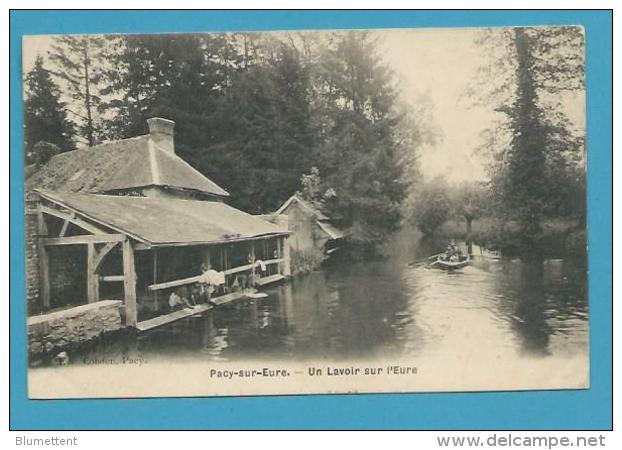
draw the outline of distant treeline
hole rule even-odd
[[[421,119],[398,101],[393,74],[383,65],[374,36],[365,32],[337,32],[333,33],[116,35],[112,36],[64,36],[56,38],[49,55],[38,59],[26,78],[26,163],[42,162],[51,155],[47,146],[38,154],[36,144],[41,141],[55,143],[63,152],[79,146],[98,144],[104,140],[125,138],[147,133],[146,118],[157,116],[176,121],[176,151],[180,156],[232,194],[231,204],[252,213],[271,212],[300,188],[301,176],[319,168],[319,186],[310,201],[325,202],[330,214],[342,226],[349,229],[353,240],[372,246],[399,226],[409,181],[418,180],[416,160],[419,145],[428,137]]]
[[[542,259],[553,237],[566,240],[564,245],[571,253],[586,255],[586,219],[585,126],[569,117],[568,111],[584,105],[584,35],[581,27],[565,26],[561,27],[532,27],[483,30],[477,43],[487,57],[467,94],[471,101],[487,108],[497,116],[490,127],[482,132],[482,144],[478,151],[487,163],[488,180],[481,182],[465,182],[457,185],[440,177],[417,187],[412,203],[412,219],[425,234],[432,234],[448,220],[461,218],[465,224],[465,235],[475,238],[482,244],[524,257]],[[472,234],[471,223],[477,218],[486,218],[487,228]]]

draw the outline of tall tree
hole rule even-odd
[[[106,38],[102,36],[80,36],[67,35],[56,37],[50,53],[50,59],[55,66],[54,75],[59,79],[71,100],[69,104],[69,109],[78,124],[78,133],[86,142],[90,146],[96,145],[102,138],[101,118],[97,111],[102,101],[100,90],[102,86],[104,69],[107,59],[105,42]]]
[[[134,35],[113,38],[106,46],[110,53],[104,75],[107,85],[101,92],[101,109],[107,110],[106,127],[111,138],[125,138],[146,132],[145,121],[149,116],[163,116],[176,121],[176,152],[193,166],[229,191],[233,205],[254,213],[273,211],[298,188],[300,177],[316,166],[322,170],[322,190],[331,192],[331,209],[362,243],[376,243],[399,225],[406,186],[402,169],[416,170],[416,143],[422,139],[420,123],[408,116],[397,102],[392,76],[382,64],[371,36],[365,33],[338,33],[327,39],[294,34],[274,35],[238,33],[201,35]]]
[[[494,211],[519,224],[525,249],[535,249],[533,245],[540,235],[543,218],[565,214],[580,216],[585,212],[585,200],[577,202],[577,192],[582,191],[580,179],[584,178],[584,139],[582,131],[569,119],[564,106],[575,93],[583,91],[583,31],[577,27],[519,28],[508,30],[488,31],[479,43],[488,49],[494,45],[495,51],[487,51],[489,64],[481,69],[486,79],[480,78],[479,97],[500,114],[500,118],[492,130],[487,130],[485,144],[490,160],[491,187],[496,204]]]
[[[235,205],[252,212],[273,211],[297,189],[300,176],[311,168],[316,135],[313,124],[311,107],[312,95],[308,70],[295,49],[285,43],[256,38],[239,46],[243,56],[215,116],[216,129],[215,138],[202,152],[201,160],[197,162],[202,171],[229,188]]]
[[[391,73],[382,63],[377,51],[376,44],[369,33],[362,32],[335,33],[322,54],[318,77],[320,98],[319,113],[322,117],[320,137],[322,141],[318,154],[318,167],[336,194],[332,201],[334,210],[339,214],[342,225],[350,228],[352,239],[365,246],[373,247],[398,228],[402,216],[401,203],[405,199],[407,186],[403,171],[404,165],[402,160],[405,153],[415,154],[416,149],[406,147],[400,135],[400,124],[403,118],[396,109],[396,95],[393,88]]]
[[[176,144],[178,152],[192,163],[198,162],[200,150],[212,142],[217,131],[214,118],[218,111],[218,101],[225,93],[230,82],[230,68],[237,63],[232,58],[231,38],[226,35],[129,35],[116,40],[114,44],[117,48],[113,53],[109,69],[106,74],[109,84],[102,92],[110,100],[103,105],[115,114],[110,114],[105,124],[112,138],[125,138],[146,132],[146,119],[155,116],[165,117],[176,121]]]
[[[66,105],[60,100],[59,87],[55,84],[49,71],[44,67],[43,58],[39,55],[35,61],[33,68],[28,72],[25,79],[24,122],[25,146],[25,154],[26,164],[30,164],[35,162],[42,163],[51,156],[47,151],[38,156],[36,149],[45,147],[37,147],[36,143],[45,142],[53,144],[58,147],[60,151],[68,151],[73,149],[74,124],[68,119],[65,109]]]

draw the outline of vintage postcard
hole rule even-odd
[[[589,364],[586,229],[584,30],[573,26],[270,32],[26,36],[23,41],[26,262],[29,397],[34,399],[67,398],[204,396],[387,392],[438,392],[589,388]]]

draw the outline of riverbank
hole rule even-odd
[[[538,249],[544,258],[561,258],[568,257],[586,261],[587,253],[587,238],[585,227],[575,220],[561,219],[548,219],[542,223],[540,233],[536,238]],[[491,218],[483,218],[472,221],[471,239],[473,243],[492,251],[497,251],[508,257],[520,255],[523,245],[523,237],[517,223],[508,222],[502,223]],[[434,237],[443,240],[455,239],[466,240],[466,221],[448,220],[434,232]]]
[[[134,336],[116,336],[70,353],[67,366],[30,368],[30,396],[46,398],[88,395],[101,396],[198,395],[224,395],[243,392],[284,393],[316,392],[327,387],[327,379],[305,376],[309,368],[339,364],[365,367],[416,366],[417,374],[386,379],[380,385],[349,377],[347,385],[339,383],[330,386],[335,392],[399,390],[413,391],[521,389],[588,386],[588,315],[585,270],[574,266],[571,261],[550,260],[539,266],[541,273],[531,270],[530,264],[517,260],[482,260],[457,273],[408,266],[405,261],[427,255],[428,247],[404,234],[395,245],[403,252],[386,259],[336,264],[266,290],[267,298],[233,302],[196,317],[192,317]],[[259,378],[231,383],[210,376],[211,370],[267,369],[286,369],[292,377],[282,378],[276,391],[274,384]],[[188,383],[173,383],[185,372],[194,374]]]

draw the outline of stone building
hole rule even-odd
[[[320,207],[293,194],[275,213],[275,215],[286,215],[288,218],[288,223],[289,229],[292,233],[289,243],[291,250],[298,253],[307,253],[316,252],[325,255],[329,255],[338,249],[342,243],[345,235],[344,231],[337,227],[326,214],[322,212]]]

